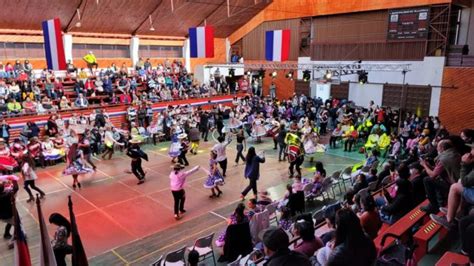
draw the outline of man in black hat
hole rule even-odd
[[[141,150],[139,146],[140,141],[136,140],[137,139],[133,139],[129,141],[130,145],[128,149],[127,150],[127,155],[132,158],[131,166],[133,174],[136,176],[139,181],[137,184],[139,185],[144,183],[145,181],[145,173],[142,168],[142,158],[148,161],[148,157],[146,153]]]
[[[264,265],[269,266],[307,266],[311,265],[310,261],[304,254],[297,252],[289,250],[289,238],[287,234],[283,229],[279,228],[272,227],[267,229],[263,235],[263,239],[264,249],[265,254],[268,259]]]

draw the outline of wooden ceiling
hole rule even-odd
[[[0,29],[41,30],[41,21],[57,17],[60,18],[63,30],[68,32],[130,34],[166,36],[187,36],[188,28],[196,26],[203,26],[204,22],[215,27],[215,37],[227,37],[273,1],[271,0],[229,0],[230,8],[228,17],[227,0],[14,0],[0,0]],[[78,18],[75,10],[79,8],[81,15],[81,28],[75,27]],[[155,31],[150,31],[149,15],[151,15]]]

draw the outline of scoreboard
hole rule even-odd
[[[389,41],[404,40],[411,40],[409,39],[418,40],[427,39],[428,35],[429,21],[429,7],[418,7],[420,8],[401,9],[389,10],[389,14],[388,31],[387,38]]]

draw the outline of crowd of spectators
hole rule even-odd
[[[114,64],[99,69],[97,64],[90,68],[77,68],[69,61],[67,65],[66,76],[59,77],[57,72],[46,69],[35,71],[27,59],[21,63],[18,59],[14,65],[0,63],[0,114],[9,116],[22,114],[49,113],[59,110],[68,110],[78,108],[85,108],[95,104],[99,105],[114,104],[133,104],[147,102],[167,101],[211,96],[220,93],[228,93],[231,89],[223,76],[212,75],[210,84],[199,84],[179,60],[165,60],[163,64],[152,65],[150,59],[143,60],[141,57],[133,69],[124,63],[119,67]]]

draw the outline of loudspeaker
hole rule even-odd
[[[469,44],[468,46],[467,44],[463,46],[462,49],[462,55],[468,55],[469,53]]]

